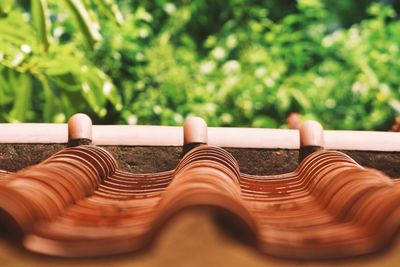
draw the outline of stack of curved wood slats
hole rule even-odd
[[[248,225],[257,239],[258,248],[263,252],[284,257],[310,259],[334,258],[369,253],[382,248],[390,242],[400,226],[400,183],[375,170],[362,167],[345,154],[334,151],[318,150],[307,156],[293,172],[281,175],[259,176],[241,173],[235,158],[222,148],[205,145],[206,136],[201,130],[187,135],[186,144],[192,145],[174,170],[159,173],[133,174],[119,170],[116,160],[104,149],[89,145],[66,148],[38,165],[27,168],[15,173],[0,172],[0,207],[4,212],[0,220],[11,221],[23,232],[23,244],[29,250],[45,254],[74,257],[107,255],[137,250],[149,244],[167,219],[184,208],[201,205],[213,206],[229,211]]]

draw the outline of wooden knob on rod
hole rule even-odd
[[[190,150],[195,147],[203,144],[207,144],[208,140],[208,130],[206,122],[201,118],[199,117],[189,117],[185,122],[183,126],[184,135],[184,139],[183,154],[185,154]]]
[[[324,135],[323,128],[319,122],[313,120],[309,120],[302,124],[299,130],[300,138],[300,143],[299,160],[300,162],[306,157],[310,154],[316,151],[320,150],[324,148]]]
[[[92,121],[88,115],[82,113],[79,113],[75,114],[69,119],[68,124],[68,146],[74,146],[86,144],[90,144],[92,140]]]

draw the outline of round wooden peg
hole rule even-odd
[[[76,142],[81,143],[79,140],[90,143],[92,139],[92,121],[88,115],[81,113],[77,113],[70,118],[68,122],[68,142],[69,144],[76,143]]]
[[[197,144],[206,144],[208,141],[208,131],[206,122],[201,118],[199,117],[189,117],[185,122],[183,126],[184,134],[184,145],[196,143]]]
[[[300,138],[300,143],[299,160],[300,162],[306,157],[310,154],[316,151],[320,150],[324,148],[324,135],[323,128],[319,122],[313,120],[309,120],[302,124],[299,130]]]
[[[319,122],[313,120],[309,120],[302,124],[299,130],[300,132],[300,147],[313,146],[323,147],[324,145],[324,137],[323,128]]]
[[[185,122],[183,126],[184,136],[184,144],[182,154],[182,156],[186,154],[187,152],[200,145],[207,144],[208,140],[208,131],[206,122],[201,118],[199,117],[189,117]]]

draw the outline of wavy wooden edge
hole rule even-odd
[[[82,146],[64,149],[38,165],[4,176],[6,180],[0,186],[0,207],[24,233],[23,245],[32,252],[65,257],[93,257],[130,252],[144,247],[150,243],[167,220],[183,209],[198,206],[210,206],[230,212],[247,225],[256,238],[255,246],[263,253],[282,257],[302,259],[323,259],[345,257],[375,252],[386,247],[398,232],[400,221],[400,190],[399,183],[372,169],[363,168],[348,156],[337,151],[319,151],[310,155],[299,164],[295,171],[281,175],[263,176],[250,175],[240,172],[239,167],[233,156],[221,148],[204,145],[193,149],[181,159],[174,170],[159,173],[137,174],[119,171],[116,160],[107,150],[93,146]]]
[[[93,125],[92,130],[93,144],[98,145],[154,146],[183,146],[183,132],[182,127],[172,126],[150,126],[128,125]],[[208,144],[222,147],[243,148],[256,148],[271,149],[275,148],[288,149],[298,149],[300,146],[299,130],[279,129],[209,127],[208,130]],[[348,150],[375,151],[391,151],[393,152],[400,151],[400,133],[391,132],[363,131],[324,130],[325,149]],[[0,124],[0,143],[68,143],[68,128],[67,124],[24,123],[25,124]]]

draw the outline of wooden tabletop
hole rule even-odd
[[[211,211],[205,209],[191,209],[175,216],[163,229],[152,247],[142,252],[110,257],[91,259],[67,259],[42,256],[22,251],[9,244],[1,238],[0,243],[0,265],[13,267],[38,266],[42,267],[52,266],[56,267],[83,266],[132,267],[139,266],[143,267],[150,266],[225,266],[263,266],[267,267],[278,266],[286,266],[329,267],[338,266],[351,267],[355,266],[372,267],[381,266],[396,267],[400,261],[400,237],[398,237],[390,247],[384,251],[370,255],[349,258],[341,260],[317,261],[295,261],[264,255],[225,234],[213,221]]]

